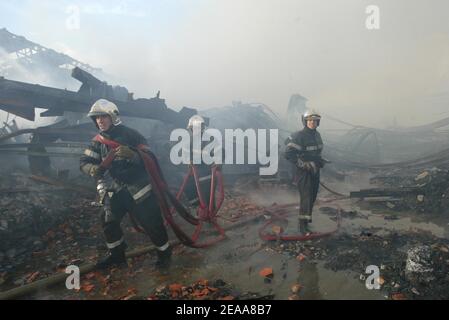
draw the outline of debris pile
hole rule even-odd
[[[449,170],[445,170],[435,168],[418,173],[412,176],[396,175],[393,174],[380,177],[375,177],[371,179],[372,183],[382,184],[382,188],[365,189],[359,191],[351,192],[351,198],[360,198],[368,201],[373,207],[386,208],[397,211],[410,210],[423,213],[436,213],[443,214],[449,212]]]
[[[31,180],[29,176],[17,174],[10,174],[1,176],[0,185],[0,259],[1,265],[0,272],[12,269],[32,256],[33,252],[38,252],[47,247],[49,241],[56,239],[59,235],[58,231],[51,231],[63,223],[81,209],[87,200],[80,201],[79,193],[70,192],[64,187],[47,185]],[[80,228],[72,228],[68,226],[61,231],[65,237],[72,236]],[[70,232],[68,235],[65,231]]]
[[[419,245],[421,246],[416,246],[408,250],[407,255],[405,275],[412,282],[420,282],[424,284],[434,280],[435,278],[433,274],[434,270],[432,266],[432,257],[433,253],[431,247],[427,245]]]
[[[365,281],[367,277],[366,270],[367,266],[374,265],[379,267],[381,288],[390,299],[449,299],[449,240],[437,238],[424,232],[392,233],[386,236],[381,236],[369,231],[364,231],[359,235],[343,235],[311,241],[301,242],[284,242],[270,244],[273,249],[301,261],[307,259],[314,262],[323,261],[324,267],[336,271],[350,270],[354,272],[354,277],[359,277],[360,281]]]
[[[320,212],[326,215],[329,215],[331,220],[336,221],[337,221],[337,217],[339,214],[341,218],[346,219],[350,219],[359,218],[368,219],[368,217],[357,211],[353,210],[347,211],[342,209],[338,209],[331,207],[320,207]]]
[[[241,292],[237,290],[231,285],[219,279],[212,281],[202,279],[190,285],[186,286],[177,283],[168,285],[164,285],[155,289],[153,293],[148,298],[148,300],[234,300],[273,299],[274,295],[261,295],[257,293],[249,292]]]
[[[258,206],[247,197],[243,195],[231,194],[225,195],[225,200],[220,210],[220,218],[230,222],[235,222],[259,215],[265,210],[262,206]]]

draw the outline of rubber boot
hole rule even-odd
[[[310,233],[310,229],[308,225],[309,224],[309,220],[299,219],[298,226],[298,230],[301,235],[307,235],[305,234]]]
[[[162,251],[157,250],[157,255],[158,259],[155,265],[155,266],[158,270],[165,271],[170,267],[172,252],[172,248],[170,247],[169,246],[166,250]]]
[[[115,248],[111,249],[109,255],[97,262],[96,267],[99,269],[106,269],[112,267],[128,267],[127,262],[125,254],[126,247],[127,247],[125,243],[124,243],[119,246]]]

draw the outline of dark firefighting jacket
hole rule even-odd
[[[306,127],[304,129],[296,132],[291,135],[286,141],[285,158],[297,166],[298,166],[298,159],[303,162],[314,161],[318,168],[323,167],[324,163],[321,157],[321,153],[323,148],[323,144],[322,139],[320,133],[316,130],[308,129],[310,128]]]
[[[151,185],[143,163],[137,153],[133,159],[114,159],[108,173],[112,178],[114,183],[110,188],[117,192],[125,188],[129,191],[131,195],[136,202],[141,202],[151,194]],[[99,133],[105,138],[136,149],[140,145],[147,145],[146,139],[139,133],[135,130],[122,125],[113,126],[108,131]],[[90,170],[93,165],[99,165],[106,157],[111,148],[97,141],[93,140],[90,145],[85,151],[80,160],[80,170],[89,175]]]

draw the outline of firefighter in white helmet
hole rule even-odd
[[[100,99],[93,104],[87,116],[91,118],[94,122],[98,129],[98,125],[95,120],[97,116],[106,115],[107,115],[111,118],[112,124],[113,126],[117,126],[121,124],[121,120],[119,116],[119,112],[118,107],[114,103],[109,101],[105,99]]]
[[[300,233],[306,233],[310,231],[308,224],[312,222],[312,213],[314,204],[317,197],[320,181],[320,170],[324,165],[326,161],[320,156],[323,148],[323,142],[320,133],[316,130],[320,124],[321,118],[320,114],[314,110],[308,110],[302,115],[301,120],[305,128],[292,134],[286,141],[285,157],[296,166],[296,181],[298,186],[300,197],[299,226]]]
[[[198,115],[193,115],[189,120],[187,127],[187,129],[193,132],[194,127],[195,127],[199,128],[201,133],[202,133],[205,131],[206,127],[206,122],[204,118],[202,116]]]
[[[99,131],[102,138],[117,142],[121,145],[116,150],[116,157],[107,172],[100,165],[112,148],[100,139],[94,139],[86,150],[80,160],[80,169],[97,180],[99,193],[107,196],[103,202],[102,225],[107,247],[109,251],[109,255],[98,263],[96,267],[103,268],[126,265],[125,251],[126,245],[120,223],[125,214],[129,213],[133,215],[158,249],[158,260],[155,266],[161,269],[167,269],[171,255],[171,249],[168,243],[168,238],[157,199],[153,191],[142,161],[136,150],[139,145],[147,145],[145,138],[137,131],[123,125],[119,117],[118,107],[113,103],[103,98],[94,103],[88,115],[94,122]]]
[[[203,141],[203,137],[210,138],[207,134],[208,122],[206,119],[199,115],[194,115],[189,120],[187,127],[191,136],[189,155],[190,153],[190,160],[191,164],[194,164],[198,173],[199,183],[204,200],[208,206],[211,193],[211,180],[212,166],[217,164],[209,165],[203,162],[204,148],[210,141]],[[192,206],[195,206],[199,204],[199,200],[194,179],[190,178],[186,186],[185,193],[187,198]],[[194,155],[201,156],[201,163],[194,163]],[[199,149],[195,148],[193,141],[195,139],[200,139],[201,143],[198,145]],[[224,150],[221,149],[223,158]],[[196,133],[200,136],[195,136]]]

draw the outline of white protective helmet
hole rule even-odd
[[[202,131],[203,130],[204,130],[206,126],[206,122],[205,120],[202,116],[198,115],[193,115],[189,120],[187,128],[189,130],[194,130],[192,129],[196,126],[200,126]]]
[[[307,120],[317,120],[317,124],[318,126],[320,125],[321,115],[316,110],[310,109],[309,108],[302,116],[302,122],[304,126],[307,126]]]
[[[108,115],[111,117],[112,123],[115,127],[116,126],[122,123],[119,116],[119,110],[116,104],[105,99],[100,99],[94,103],[91,108],[87,116],[92,118],[95,124],[95,117],[101,115]]]

